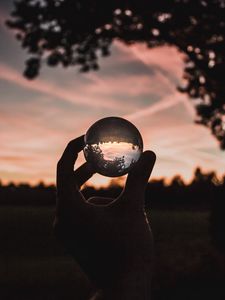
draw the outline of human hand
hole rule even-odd
[[[129,172],[123,192],[116,199],[95,197],[86,200],[80,191],[80,187],[95,173],[92,166],[86,162],[74,172],[74,165],[80,151],[84,148],[84,135],[69,143],[57,165],[57,200],[56,215],[54,225],[55,231],[57,235],[69,252],[79,264],[84,271],[97,288],[103,289],[104,299],[121,299],[125,300],[139,299],[144,300],[150,298],[150,284],[152,272],[152,262],[153,241],[150,227],[144,211],[144,198],[146,186],[155,162],[155,155],[152,151],[147,151],[143,153],[134,168]]]

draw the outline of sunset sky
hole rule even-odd
[[[225,152],[220,150],[216,140],[205,127],[194,124],[195,112],[193,105],[186,95],[178,93],[176,86],[182,82],[183,65],[182,54],[172,47],[161,47],[150,50],[141,44],[128,47],[118,41],[114,42],[111,56],[100,60],[100,68],[99,72],[81,73],[75,68],[64,69],[43,67],[40,76],[31,82],[22,76],[26,54],[14,37],[13,33],[4,26],[4,22],[12,6],[12,1],[0,1],[0,37],[1,41],[0,52],[0,86],[1,90],[0,107],[0,179],[4,182],[14,181],[36,183],[42,180],[48,183],[54,183],[56,163],[69,140],[85,133],[92,123],[103,117],[112,116],[124,117],[135,124],[141,133],[144,141],[144,149],[150,149],[156,151],[157,161],[152,177],[157,178],[162,177],[171,178],[177,174],[181,174],[187,181],[192,177],[194,169],[199,166],[205,171],[214,170],[220,175],[225,174]],[[96,174],[90,182],[98,185],[107,183],[108,179]],[[85,161],[82,154],[78,160],[78,165]]]

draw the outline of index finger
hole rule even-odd
[[[72,182],[74,171],[74,165],[77,159],[78,155],[79,152],[83,149],[84,145],[84,135],[81,136],[69,142],[62,155],[57,165],[57,189],[60,193],[64,188],[66,185],[68,188],[68,184],[72,184]]]

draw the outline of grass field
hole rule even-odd
[[[90,290],[90,286],[87,279],[72,259],[65,254],[64,250],[57,242],[52,231],[52,224],[54,212],[54,208],[50,207],[0,207],[0,237],[1,241],[0,254],[0,299],[22,299],[26,300],[67,299],[85,300]],[[155,273],[153,281],[153,289],[154,299],[177,299],[181,300],[188,299],[225,299],[225,294],[222,282],[225,278],[222,256],[218,254],[211,244],[209,232],[209,212],[181,211],[153,211],[148,213],[155,240]]]

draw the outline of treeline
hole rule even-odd
[[[215,172],[203,173],[200,168],[197,168],[194,175],[193,179],[189,184],[185,184],[183,180],[180,176],[176,176],[171,180],[170,184],[166,184],[165,179],[155,180],[150,181],[146,190],[146,207],[151,208],[199,208],[205,209],[210,207],[214,203],[218,201],[225,201],[225,175],[220,181],[217,177]],[[0,184],[0,205],[54,205],[56,197],[56,189],[54,185],[47,186],[43,182],[35,186],[31,186],[28,184],[17,184],[11,183],[6,185]],[[122,190],[122,186],[113,183],[106,188],[95,189],[94,187],[88,186],[84,187],[82,191],[86,198],[88,198],[94,195],[98,196],[117,197]]]
[[[197,168],[194,174],[193,180],[188,184],[186,185],[180,176],[175,176],[169,185],[165,185],[164,180],[158,181],[152,181],[148,187],[146,193],[146,206],[160,208],[195,208],[206,209],[211,207],[222,201],[225,203],[225,176],[219,180],[215,172],[203,173],[200,168]]]

